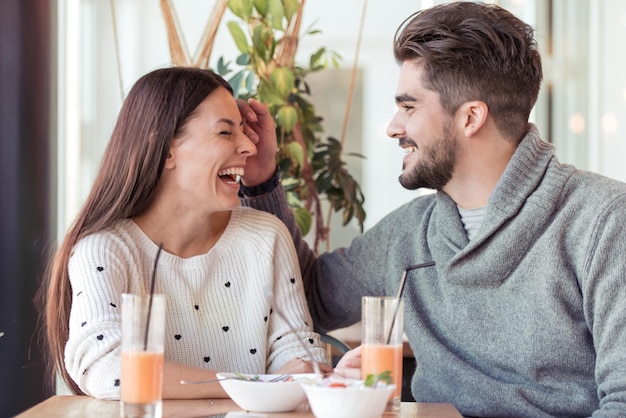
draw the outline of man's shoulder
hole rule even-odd
[[[437,199],[437,191],[427,191],[421,195],[407,202],[400,206],[397,210],[412,210],[429,207],[435,204]]]
[[[403,204],[385,216],[380,222],[385,222],[394,221],[401,217],[406,222],[415,223],[415,215],[423,215],[431,212],[437,201],[437,193],[426,193],[411,200]]]
[[[572,193],[576,193],[587,199],[598,199],[604,201],[608,199],[620,198],[626,196],[626,183],[610,177],[594,172],[583,170],[575,170],[568,179],[566,188]]]

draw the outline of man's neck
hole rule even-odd
[[[451,181],[442,189],[455,201],[457,205],[464,209],[473,209],[486,206],[490,197],[506,168],[516,148],[515,144],[502,141],[495,147],[493,143],[467,152],[458,160]]]

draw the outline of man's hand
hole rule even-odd
[[[275,172],[276,166],[277,141],[274,121],[267,106],[254,99],[250,99],[247,103],[240,99],[236,101],[244,121],[244,132],[257,147],[257,154],[252,157],[248,157],[242,182],[244,186],[250,187],[258,185],[270,179]]]
[[[334,370],[334,373],[338,375],[346,378],[357,379],[361,379],[361,350],[362,346],[359,346],[347,352],[340,360]]]

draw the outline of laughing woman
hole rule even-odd
[[[216,371],[251,373],[299,373],[312,371],[310,360],[298,340],[309,345],[318,362],[323,362],[326,355],[318,335],[313,332],[293,244],[283,224],[272,215],[240,206],[238,178],[244,174],[247,158],[256,154],[256,147],[244,131],[244,125],[229,84],[210,70],[176,67],[156,70],[139,79],[125,100],[93,186],[87,200],[52,260],[45,286],[47,334],[54,371],[59,373],[73,392],[108,399],[120,399],[121,293],[147,293],[159,243],[164,245],[158,262],[155,291],[167,296],[163,398],[226,397],[219,384],[181,385],[180,380],[214,379]],[[271,288],[289,323],[273,313],[263,291]],[[290,332],[291,323],[297,333]]]

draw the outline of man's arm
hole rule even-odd
[[[296,222],[294,214],[287,204],[284,190],[280,184],[278,171],[275,167],[275,173],[265,182],[252,187],[241,186],[240,191],[241,202],[242,206],[246,206],[265,211],[273,214],[283,221],[287,227],[292,238],[295,246],[309,305],[311,305],[310,299],[312,294],[315,290],[313,287],[315,282],[315,268],[316,256],[302,237],[302,234]],[[317,324],[319,320],[312,310],[313,321]]]
[[[582,281],[582,289],[584,300],[585,317],[593,338],[596,354],[595,372],[601,408],[593,413],[593,417],[605,417],[626,416],[626,265],[623,260],[623,256],[626,252],[626,209],[626,197],[622,196],[609,204],[606,209],[597,215],[594,228],[595,235],[586,249],[587,253],[586,274]]]
[[[379,245],[385,248],[384,242],[389,238],[383,233],[386,228],[378,228],[378,232],[367,238],[360,236],[346,249],[340,249],[317,257],[303,238],[292,211],[287,202],[284,190],[280,182],[275,159],[277,144],[274,122],[266,106],[251,99],[248,103],[239,100],[238,104],[245,121],[246,133],[257,146],[257,154],[247,158],[245,170],[240,191],[241,205],[269,212],[281,219],[288,229],[293,240],[301,270],[308,305],[313,318],[316,331],[323,332],[350,325],[360,320],[360,310],[361,296],[367,294],[384,294],[383,282],[386,275],[385,251],[381,251]]]
[[[242,205],[265,211],[273,214],[283,221],[289,231],[295,246],[309,305],[316,328],[320,321],[313,306],[312,300],[319,300],[315,292],[315,268],[316,256],[304,240],[293,213],[287,203],[284,190],[281,185],[275,157],[277,148],[277,142],[274,121],[267,106],[252,99],[247,102],[238,99],[238,105],[245,123],[245,132],[257,147],[257,153],[246,161],[245,173],[241,180],[240,196]]]

